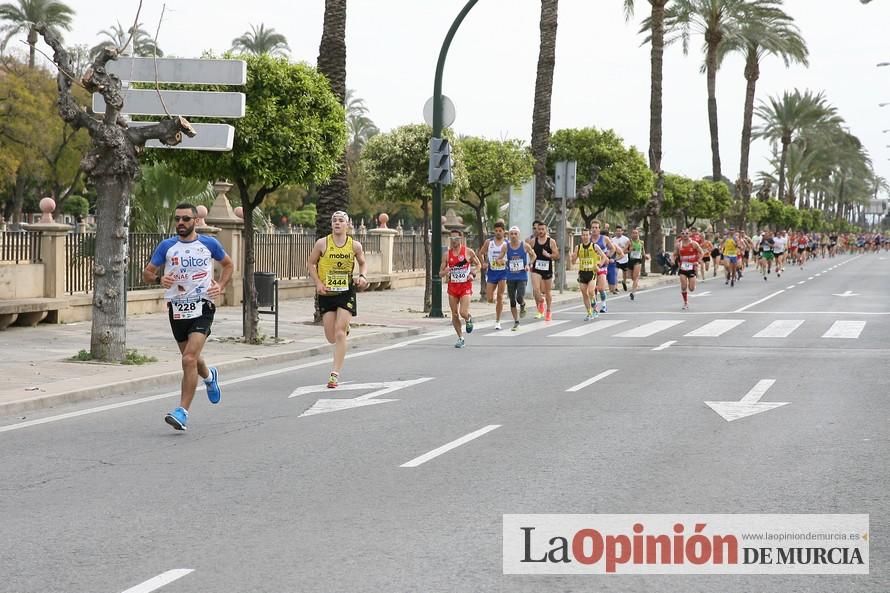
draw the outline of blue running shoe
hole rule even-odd
[[[471,317],[466,320],[465,326],[466,328],[466,333],[469,334],[473,332],[474,326],[474,322],[472,317]]]
[[[208,398],[212,404],[219,404],[221,397],[221,393],[218,381],[218,370],[214,367],[209,367],[210,377],[204,381]]]
[[[183,407],[177,407],[165,416],[165,422],[167,423],[175,429],[183,431],[187,430],[188,413]]]

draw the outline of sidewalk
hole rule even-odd
[[[178,384],[181,371],[178,348],[171,335],[166,314],[151,314],[128,317],[127,346],[140,354],[157,358],[157,362],[130,366],[69,361],[80,350],[90,350],[90,321],[61,325],[42,324],[35,328],[12,327],[0,333],[0,345],[3,355],[0,365],[0,416],[47,408],[65,403],[118,395],[138,389]],[[240,342],[242,324],[240,307],[224,307],[217,310],[211,336],[204,350],[206,361],[223,371],[257,367],[262,364],[286,363],[331,352],[321,327],[312,323],[314,304],[310,297],[280,302],[279,343],[274,343],[274,319],[267,314],[260,317],[260,334],[268,337],[267,344],[247,345]],[[450,328],[447,296],[443,294],[444,319],[429,319],[422,311],[423,287],[414,287],[395,290],[360,293],[358,297],[358,315],[351,327],[349,342],[352,347],[385,342],[398,338]],[[474,318],[481,320],[494,318],[494,305],[479,302],[477,293],[471,307]],[[641,289],[675,282],[677,277],[655,275],[640,279]],[[553,304],[573,302],[579,298],[576,290],[572,287],[562,294],[554,290]],[[501,319],[510,319],[509,301]]]

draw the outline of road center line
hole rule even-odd
[[[411,468],[416,467],[441,455],[488,433],[500,427],[502,425],[490,425],[468,434],[409,461],[399,467],[407,467]]]
[[[796,285],[791,285],[786,288],[787,290],[791,290],[791,289],[795,288]]]
[[[660,351],[665,350],[671,346],[677,343],[677,341],[673,340],[664,343],[652,349],[652,351]]]
[[[813,280],[814,278],[814,276],[810,276],[807,280]]]
[[[158,589],[193,572],[195,569],[175,569],[163,573],[124,591],[123,593],[149,593]]]
[[[782,289],[771,294],[750,304],[736,310],[732,313],[740,313],[746,310],[764,302],[786,291]]]
[[[800,285],[805,284],[806,281],[800,281],[796,284]]]
[[[596,382],[613,374],[619,370],[617,369],[610,369],[601,373],[570,388],[566,389],[566,392],[576,392]]]

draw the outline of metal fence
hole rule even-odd
[[[410,235],[396,236],[394,242],[393,265],[393,272],[399,272],[421,270],[425,269],[425,254],[422,234]]]
[[[255,271],[272,272],[280,279],[295,279],[308,277],[308,271],[307,262],[309,254],[316,240],[315,232],[301,234],[281,233],[256,233],[254,239]]]
[[[41,234],[22,231],[2,231],[0,234],[0,262],[25,263],[37,263],[41,261],[40,244]]]
[[[65,244],[66,268],[66,290],[67,294],[86,293],[93,291],[93,271],[96,248],[96,236],[94,232],[68,234]],[[142,278],[142,270],[151,257],[158,244],[169,236],[168,234],[132,233],[129,237],[128,248],[129,254],[127,282],[127,290],[133,290],[157,288],[157,283],[146,284]]]

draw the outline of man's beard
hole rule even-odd
[[[194,227],[181,226],[177,226],[177,234],[180,236],[188,236],[192,231]]]

